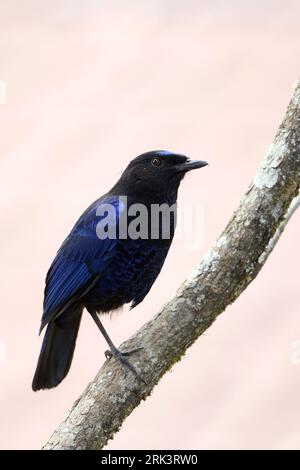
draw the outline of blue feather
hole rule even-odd
[[[63,312],[65,307],[88,291],[89,287],[93,285],[93,282],[109,264],[115,253],[114,249],[117,243],[116,239],[108,238],[100,240],[97,235],[96,231],[97,225],[103,217],[95,215],[100,204],[112,204],[116,212],[116,223],[118,223],[120,214],[124,207],[117,197],[112,197],[107,198],[103,197],[95,202],[84,212],[59,250],[51,266],[47,275],[46,282],[44,304],[44,312],[42,318],[42,328],[51,320]]]

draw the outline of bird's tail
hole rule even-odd
[[[52,388],[58,385],[64,378],[67,374],[70,368],[72,360],[81,319],[82,315],[82,307],[73,308],[72,311],[69,309],[48,324],[44,338],[35,373],[32,384],[32,389],[35,391],[42,389]]]

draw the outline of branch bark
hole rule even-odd
[[[299,199],[293,200],[298,195],[300,182],[300,82],[298,82],[284,119],[266,157],[260,165],[252,182],[224,231],[204,258],[179,289],[175,297],[164,306],[158,314],[134,335],[121,345],[122,351],[144,346],[142,350],[130,359],[146,382],[146,386],[140,382],[130,373],[125,374],[122,368],[114,360],[106,361],[96,376],[73,406],[65,420],[54,432],[44,449],[101,449],[120,427],[124,420],[141,401],[146,398],[165,373],[177,362],[186,351],[226,307],[234,301],[257,275],[277,242],[292,213],[299,204]]]

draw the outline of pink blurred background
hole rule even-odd
[[[165,148],[210,161],[210,167],[187,176],[181,187],[179,202],[203,204],[204,210],[204,242],[198,250],[188,249],[184,240],[175,241],[159,279],[143,303],[130,313],[126,307],[121,314],[104,318],[105,325],[118,345],[155,314],[172,295],[219,234],[234,210],[273,138],[291,96],[293,83],[300,77],[300,1],[190,1],[162,0],[158,1],[28,0],[24,2],[13,0],[0,3],[0,78],[6,86],[6,104],[0,104],[1,272],[0,369],[1,378],[0,427],[0,448],[40,448],[103,363],[106,346],[88,315],[84,317],[71,370],[65,381],[55,390],[36,393],[31,392],[31,382],[41,342],[37,334],[40,320],[45,274],[56,251],[77,218],[90,202],[110,188],[131,158],[150,149]],[[135,409],[107,449],[162,448],[202,449],[299,448],[300,414],[300,357],[299,238],[300,211],[289,224],[273,254],[258,277],[242,296],[225,312],[161,381],[150,398]]]

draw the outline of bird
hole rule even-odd
[[[176,224],[177,195],[180,182],[189,171],[207,166],[207,162],[200,160],[191,160],[185,155],[165,150],[155,150],[141,154],[130,162],[115,185],[105,194],[91,204],[80,217],[58,251],[46,275],[42,318],[40,328],[40,333],[46,328],[32,384],[33,391],[56,387],[69,373],[81,320],[84,309],[90,314],[110,348],[104,353],[107,358],[114,358],[145,382],[127,358],[142,348],[137,348],[131,351],[121,351],[113,343],[99,318],[103,314],[118,310],[125,304],[131,304],[131,308],[136,307],[147,295],[161,270],[172,242]],[[159,222],[153,222],[151,209],[163,206],[174,210],[168,218],[162,210]],[[144,218],[136,216],[136,207],[144,208]],[[165,234],[162,229],[164,222],[167,229]]]

